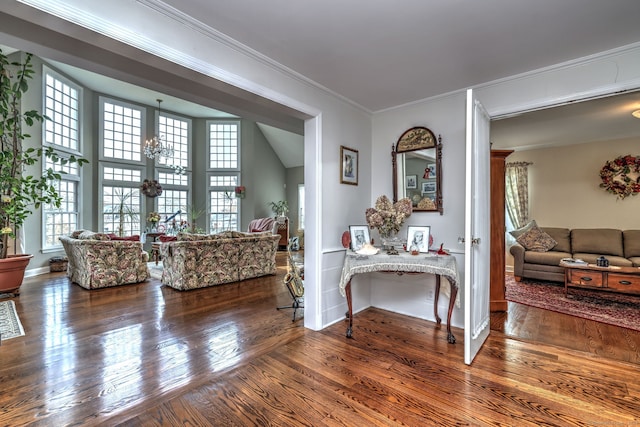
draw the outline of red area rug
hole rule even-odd
[[[506,300],[587,319],[640,331],[640,295],[628,295],[609,292],[584,290],[577,288],[569,288],[568,296],[564,297],[564,284],[530,279],[524,279],[520,282],[516,282],[512,275],[506,275]]]

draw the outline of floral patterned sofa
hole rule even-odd
[[[214,235],[179,233],[175,241],[168,241],[161,244],[160,252],[163,263],[162,283],[178,290],[188,290],[239,281],[260,276],[276,274],[276,259],[277,247],[280,236],[274,235],[270,232],[256,233],[247,233],[229,231]]]
[[[95,289],[135,283],[145,281],[149,276],[147,263],[149,259],[148,253],[144,251],[142,242],[126,240],[111,240],[108,234],[82,230],[74,231],[70,236],[62,236],[60,239],[68,259],[67,275],[71,281],[87,289]]]

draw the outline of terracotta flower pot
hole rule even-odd
[[[33,255],[29,254],[21,254],[19,255],[11,255],[4,259],[0,259],[0,293],[12,293],[15,295],[19,295],[19,289],[23,281],[25,270]]]

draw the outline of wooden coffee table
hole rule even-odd
[[[574,287],[586,289],[635,294],[640,294],[640,267],[620,267],[616,266],[600,267],[594,264],[573,263],[571,262],[561,261],[559,265],[565,269],[565,297],[569,287]]]

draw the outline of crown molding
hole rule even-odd
[[[312,116],[317,115],[319,110],[222,68],[152,39],[140,33],[115,23],[79,7],[61,2],[52,2],[48,0],[16,0],[16,1],[51,15],[140,50],[195,71],[241,89],[274,101]],[[192,32],[196,32],[277,72],[308,87],[312,87],[370,114],[366,108],[298,73],[186,14],[158,0],[134,0],[139,4],[173,21]]]

